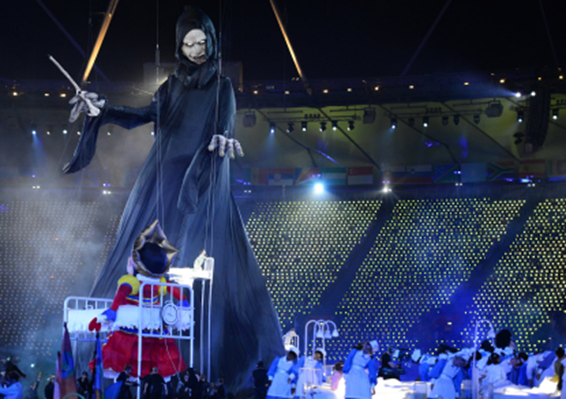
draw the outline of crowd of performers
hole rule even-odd
[[[418,380],[431,384],[430,398],[456,399],[462,396],[463,387],[477,384],[480,395],[488,395],[495,389],[510,385],[529,387],[540,387],[543,392],[556,396],[561,391],[561,397],[566,397],[566,390],[561,390],[566,375],[566,353],[562,347],[534,354],[527,354],[516,349],[509,330],[504,329],[497,334],[493,344],[486,339],[476,351],[472,348],[455,349],[442,343],[434,354],[423,354],[417,348],[408,359],[418,370]],[[256,399],[304,399],[313,395],[336,398],[369,399],[375,395],[376,386],[388,379],[399,379],[401,364],[395,361],[398,350],[390,347],[379,356],[379,346],[377,341],[360,343],[351,349],[344,361],[335,364],[330,375],[324,375],[323,360],[327,353],[321,348],[316,348],[312,356],[300,356],[300,350],[290,345],[285,355],[274,359],[268,369],[261,360],[249,378],[254,387]],[[120,384],[116,399],[133,399],[132,391],[139,383],[143,399],[220,399],[234,397],[227,390],[221,377],[216,383],[208,382],[206,376],[191,368],[186,369],[173,377],[164,379],[156,366],[144,378],[134,378],[131,366],[127,365],[115,379]],[[38,399],[40,376],[25,390],[22,381],[26,376],[13,361],[7,358],[0,383],[0,394],[7,399]],[[87,372],[83,372],[77,382],[77,391],[86,398],[92,397],[93,383]],[[54,399],[54,378],[50,377],[43,390],[45,399]]]
[[[161,376],[157,367],[153,368],[150,373],[140,380],[132,378],[131,373],[133,367],[128,366],[115,378],[116,392],[109,396],[118,399],[131,399],[135,396],[131,392],[141,384],[142,399],[221,399],[234,397],[226,391],[223,378],[219,378],[216,382],[209,382],[206,376],[190,367],[172,378],[166,380]],[[54,376],[49,376],[46,380],[40,396],[39,389],[41,382],[41,372],[36,380],[30,383],[27,389],[22,381],[27,377],[9,358],[5,363],[5,370],[0,372],[0,398],[11,399],[56,399],[56,385]],[[77,393],[86,398],[93,398],[94,388],[94,379],[89,372],[84,371],[76,381]]]
[[[559,391],[562,397],[566,398],[566,390],[562,390],[563,381],[566,377],[566,355],[563,348],[559,347],[552,351],[530,354],[516,350],[510,330],[504,329],[495,336],[494,345],[488,340],[484,341],[479,349],[469,348],[458,349],[441,344],[435,354],[424,354],[419,350],[415,350],[410,357],[410,362],[419,369],[417,381],[429,382],[432,388],[429,397],[433,398],[454,399],[462,396],[462,387],[467,386],[470,390],[475,382],[481,398],[488,397],[494,390],[506,386],[531,387],[539,387],[541,391],[556,396]],[[270,381],[267,385],[267,399],[300,399],[313,394],[325,397],[325,391],[331,390],[336,398],[368,399],[375,395],[376,385],[388,379],[399,379],[401,365],[393,360],[398,350],[390,347],[382,355],[378,356],[379,346],[376,341],[359,343],[350,352],[344,362],[335,363],[331,376],[324,376],[322,362],[325,352],[321,349],[316,349],[314,357],[298,358],[299,352],[295,347],[289,347],[287,355],[275,359],[267,374]]]

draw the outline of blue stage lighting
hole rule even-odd
[[[315,183],[314,188],[314,192],[317,194],[323,193],[324,191],[324,185],[321,183]]]
[[[273,134],[275,133],[276,129],[276,124],[274,122],[270,122],[270,133]]]
[[[391,129],[396,129],[397,125],[397,119],[395,118],[391,118]]]

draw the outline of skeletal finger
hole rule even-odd
[[[226,138],[223,136],[219,135],[219,156],[224,157],[226,148]]]
[[[76,121],[80,115],[81,111],[81,102],[79,102],[75,104],[70,113],[69,120],[70,123],[72,123]]]
[[[210,152],[214,151],[215,147],[216,149],[218,145],[218,139],[217,135],[213,135],[209,144],[208,149]]]
[[[241,145],[238,140],[234,140],[234,145],[236,152],[239,155],[237,156],[243,157],[244,155],[244,153]]]
[[[86,92],[85,90],[84,95],[84,97],[91,100],[98,100],[99,98],[99,97],[98,93],[92,92]]]
[[[106,102],[104,99],[102,99],[98,100],[92,101],[92,104],[96,107],[101,109],[102,108],[103,108]]]
[[[76,103],[77,102],[82,100],[82,97],[78,94],[74,96],[69,102],[70,105],[72,105]]]
[[[234,151],[234,145],[233,140],[229,139],[228,142],[228,154],[231,159],[233,159],[235,158]]]

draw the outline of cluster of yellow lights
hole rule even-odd
[[[549,342],[540,335],[540,329],[559,328],[551,325],[550,313],[563,311],[562,305],[564,301],[566,262],[563,255],[566,251],[566,199],[559,199],[548,199],[539,203],[527,221],[523,230],[515,239],[509,249],[498,262],[491,277],[480,289],[474,298],[474,307],[468,311],[477,317],[492,320],[495,325],[508,327],[514,332],[514,340],[519,350],[530,352],[540,350],[540,345]],[[474,333],[474,326],[469,326],[462,334],[469,339]]]
[[[377,339],[382,346],[394,345],[411,348],[418,347],[419,343],[409,339],[407,335],[427,312],[436,310],[450,302],[452,295],[460,285],[468,281],[475,268],[486,256],[491,246],[505,234],[507,226],[518,214],[525,201],[521,200],[495,201],[488,199],[445,199],[441,200],[399,200],[393,209],[392,216],[383,227],[368,255],[359,268],[353,283],[339,305],[336,316],[343,320],[339,327],[341,337],[328,343],[333,353],[346,354],[351,345],[359,341]]]
[[[28,351],[39,358],[54,356],[61,342],[60,338],[45,333],[46,329],[55,326],[52,321],[61,319],[61,307],[65,297],[79,292],[70,292],[82,278],[80,274],[84,271],[83,256],[87,245],[94,232],[94,228],[98,215],[99,204],[92,202],[13,201],[0,204],[6,210],[0,219],[0,245],[4,249],[0,255],[0,267],[4,272],[0,284],[1,302],[10,306],[0,306],[3,315],[11,321],[0,325],[0,338],[5,346],[15,351]],[[102,263],[108,252],[99,258]]]
[[[365,234],[368,226],[375,217],[382,201],[290,201],[288,202],[271,202],[257,204],[246,226],[251,243],[278,313],[283,330],[294,326],[293,316],[301,314],[306,314],[319,304],[320,296],[329,285],[335,283],[337,274],[341,269],[346,259]]]

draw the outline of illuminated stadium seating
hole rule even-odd
[[[418,345],[417,341],[409,339],[408,335],[416,329],[426,332],[432,329],[431,325],[418,325],[419,318],[427,312],[448,303],[452,294],[463,282],[467,281],[477,265],[486,255],[492,243],[499,240],[511,220],[516,217],[524,201],[492,201],[488,199],[445,199],[441,200],[401,200],[396,203],[391,216],[378,236],[374,245],[360,267],[353,283],[337,309],[337,318],[342,318],[339,338],[328,343],[330,351],[337,356],[336,361],[347,352],[351,346],[359,341],[377,339],[383,348],[390,345],[412,348]]]
[[[492,320],[497,328],[510,327],[519,348],[528,351],[539,349],[551,329],[552,312],[563,313],[566,245],[566,199],[527,201],[521,199],[505,200],[459,198],[455,199],[400,199],[385,207],[379,200],[293,201],[254,202],[246,228],[279,316],[283,332],[297,325],[302,336],[303,321],[322,312],[338,324],[340,337],[327,341],[328,362],[341,360],[352,345],[361,340],[378,339],[382,348],[389,345],[423,349],[417,337],[438,327],[428,323],[428,314],[450,305],[462,284],[478,281],[462,313]],[[104,202],[5,201],[0,203],[0,313],[6,321],[0,325],[1,349],[8,353],[27,352],[52,360],[60,344],[60,325],[63,300],[68,295],[87,295],[114,242],[122,204],[110,212]],[[461,342],[471,342],[474,327],[463,323],[453,334]],[[494,250],[507,232],[506,245],[494,256]],[[321,302],[341,291],[331,307]],[[86,265],[93,265],[88,278],[80,274]],[[488,263],[487,270],[477,266]],[[508,229],[513,220],[515,228]]]
[[[100,244],[92,242],[99,205],[95,202],[83,202],[13,201],[1,204],[0,221],[0,288],[3,297],[0,303],[0,313],[5,321],[0,329],[0,340],[5,351],[13,354],[23,352],[32,353],[38,357],[48,357],[53,359],[60,344],[63,300],[70,295],[88,295],[92,282],[92,273],[89,277],[81,273],[89,261],[88,256],[96,255],[98,264],[104,254],[100,254]]]
[[[509,250],[499,260],[492,275],[488,278],[475,296],[473,304],[468,311],[480,319],[486,319],[492,322],[496,330],[507,327],[513,332],[513,339],[518,349],[529,352],[544,348],[553,349],[564,342],[548,342],[549,335],[558,331],[563,332],[563,327],[553,324],[550,316],[552,312],[564,313],[564,306],[566,282],[566,199],[548,199],[539,203],[525,225],[524,229],[515,239]],[[462,333],[471,340],[474,334],[474,326],[468,326]]]
[[[352,250],[361,240],[380,207],[381,201],[295,201],[291,202],[269,202],[257,204],[247,224],[248,235],[262,271],[266,278],[268,287],[279,315],[281,324],[284,331],[294,326],[294,317],[298,315],[306,315],[319,304],[320,297],[329,285],[334,283],[337,275]]]

